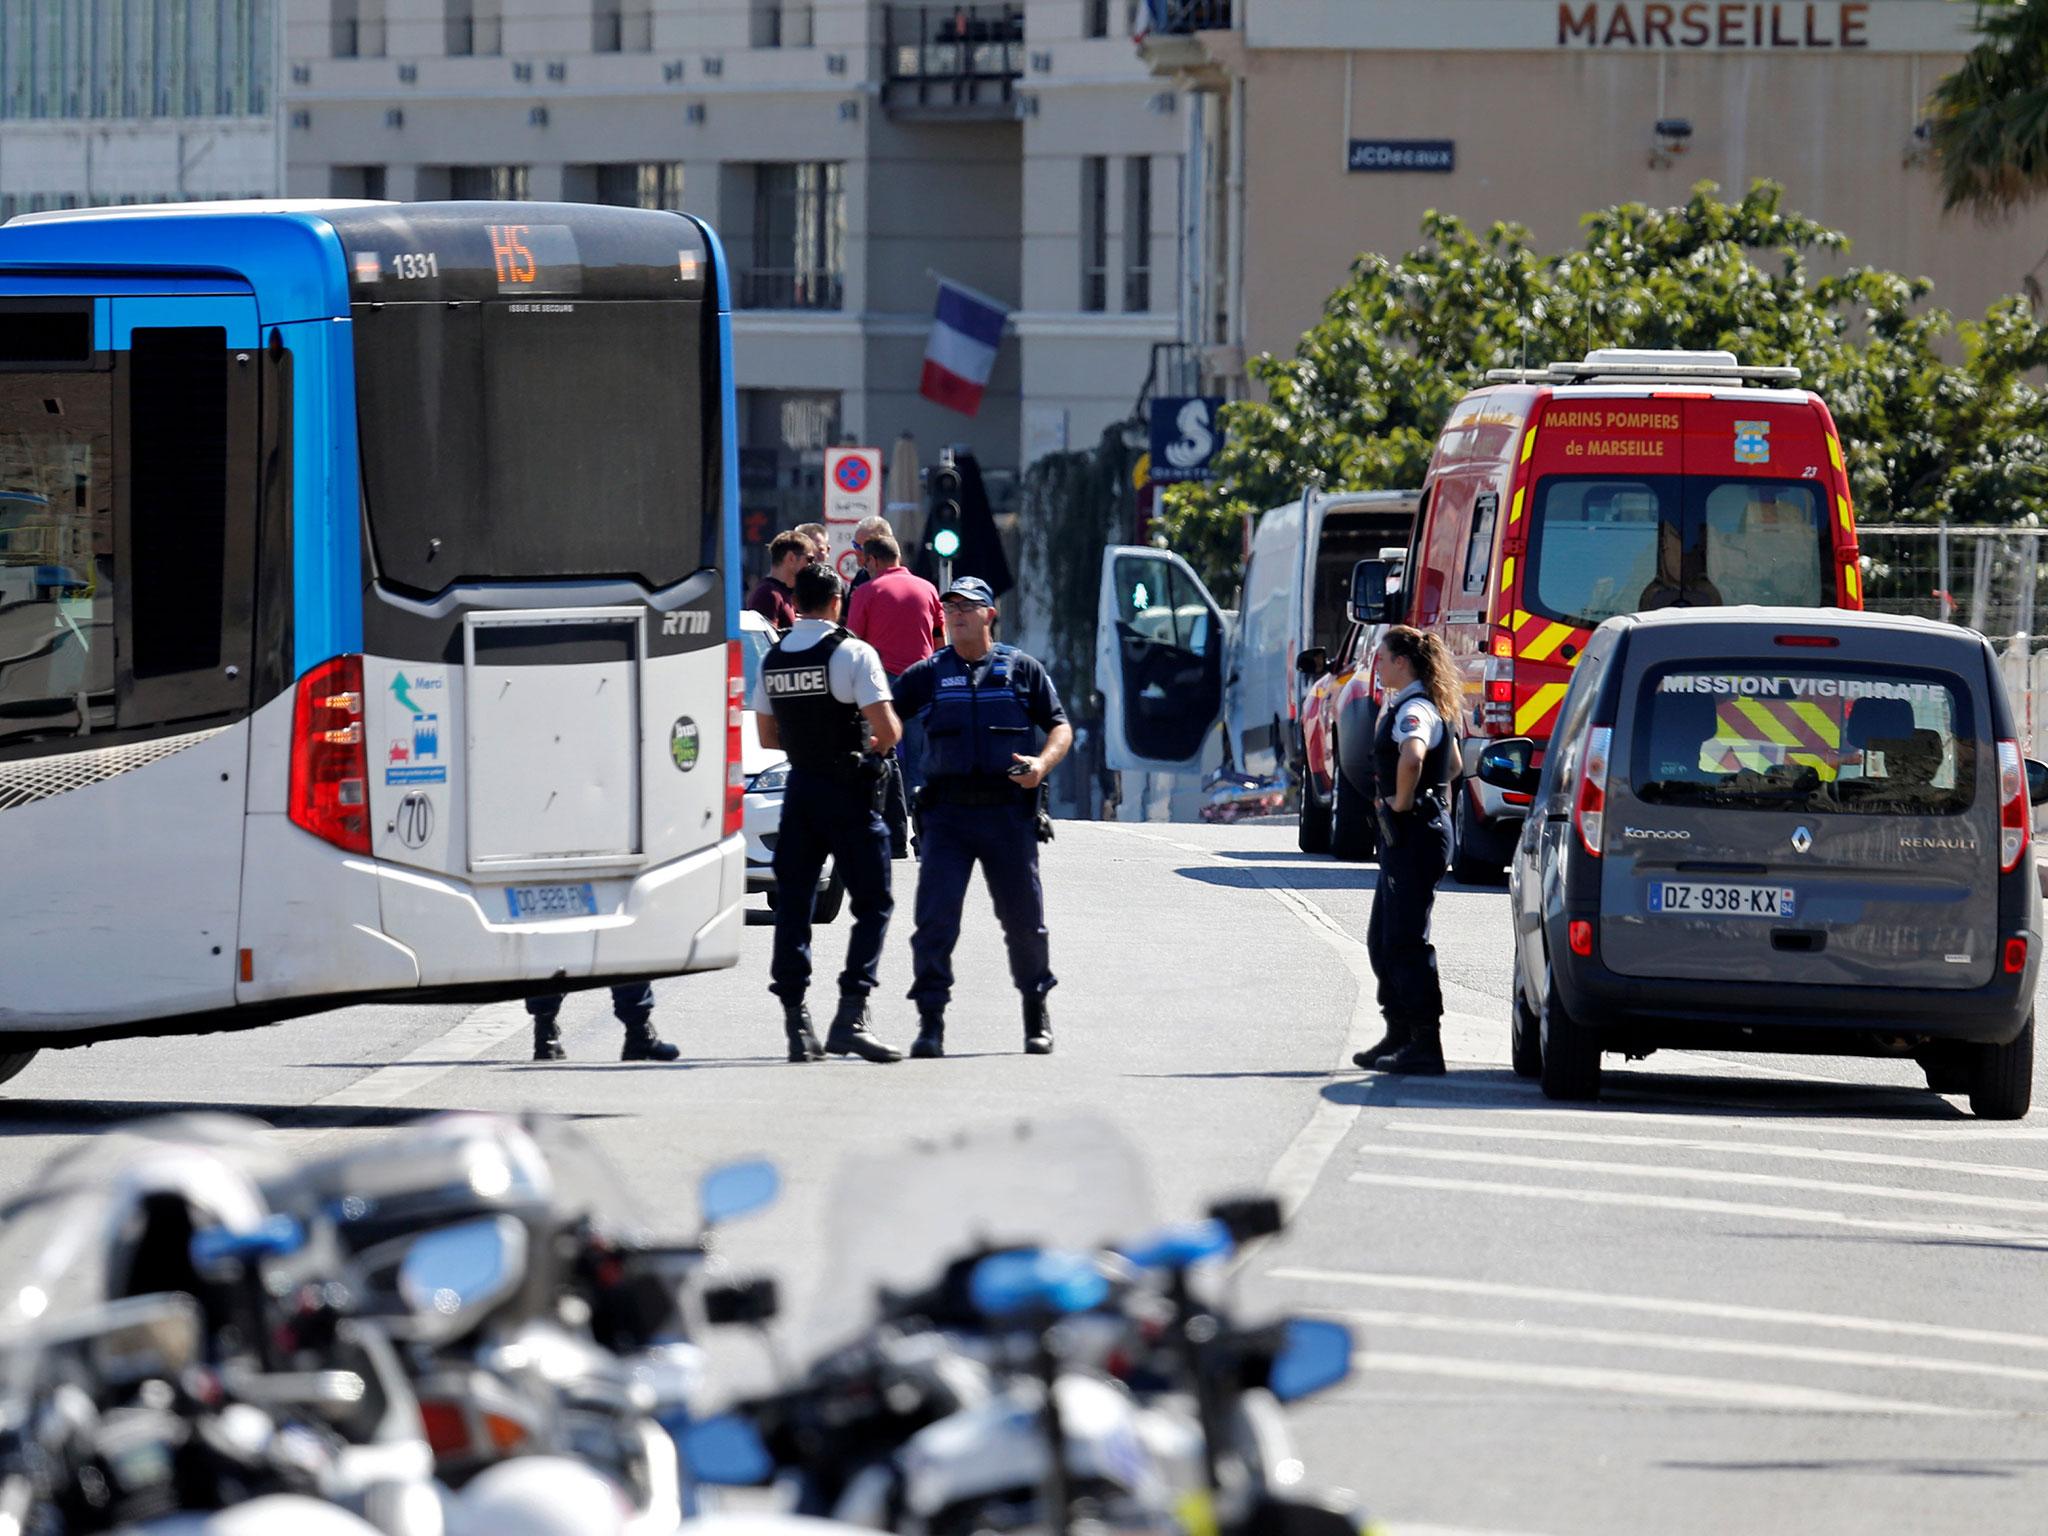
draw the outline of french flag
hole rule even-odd
[[[995,300],[941,277],[936,310],[923,361],[920,395],[941,405],[971,417],[978,412],[1009,311]]]

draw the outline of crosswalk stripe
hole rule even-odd
[[[1925,1170],[1970,1177],[2048,1183],[2048,1170],[2001,1164],[1990,1164],[1847,1150],[1676,1136],[1656,1136],[1543,1130],[1526,1128],[1390,1121],[1385,1129],[1419,1134],[1571,1144],[1650,1147],[1797,1161],[1818,1161],[1845,1165]]]
[[[1898,1186],[1824,1180],[1741,1170],[1720,1170],[1584,1158],[1542,1157],[1499,1152],[1381,1144],[1368,1145],[1367,1154],[1460,1164],[1569,1173],[1587,1173],[1652,1180],[1788,1190],[1919,1204],[1941,1204],[1977,1210],[2011,1212],[2032,1215],[2048,1214],[2048,1201],[2014,1197],[1922,1190]]]
[[[1537,1116],[1598,1121],[1605,1123],[1647,1123],[1666,1127],[1693,1126],[1740,1129],[1747,1131],[1911,1141],[1972,1140],[2022,1141],[2048,1139],[2048,1129],[1960,1121],[1936,1126],[1906,1124],[1880,1127],[1853,1123],[1837,1124],[1823,1117],[1777,1118],[1774,1106],[1746,1115],[1696,1113],[1681,1107],[1662,1111],[1599,1107],[1572,1109],[1531,1104],[1515,1106],[1514,1118]],[[1404,1108],[1469,1109],[1469,1103],[1453,1098],[1433,1098],[1421,1094],[1401,1101]],[[1874,1091],[1896,1095],[1902,1090],[1889,1085],[1869,1084]],[[1828,1080],[1825,1086],[1836,1086],[1841,1080]]]
[[[1795,1386],[1607,1368],[1553,1365],[1375,1351],[1357,1356],[1360,1372],[1406,1374],[1524,1386],[1613,1393],[1763,1410],[1959,1417],[1988,1417],[1983,1411]]]
[[[1924,1237],[1973,1240],[2021,1249],[2048,1250],[2048,1231],[2034,1232],[1958,1223],[1904,1221],[1853,1215],[1842,1211],[1653,1194],[1577,1189],[1494,1181],[1414,1175],[1353,1172],[1350,1182],[1388,1187],[1586,1204],[1615,1208],[1656,1209],[1738,1217]]]
[[[1733,1302],[1614,1293],[1452,1277],[1385,1274],[1295,1266],[1270,1270],[1270,1278],[1291,1282],[1526,1302],[1778,1326],[1926,1339],[1975,1347],[2048,1353],[2048,1334],[2028,1334],[1947,1324],[1775,1308]]]
[[[1460,1334],[1766,1360],[1863,1369],[1900,1370],[1998,1379],[2035,1384],[2048,1383],[2048,1369],[1880,1352],[1562,1324],[1382,1310],[1345,1310],[1339,1315],[1362,1326],[1400,1331]]]

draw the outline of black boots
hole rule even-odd
[[[812,1020],[807,1008],[802,1002],[784,1004],[786,1038],[788,1042],[788,1062],[801,1063],[822,1060],[825,1051],[814,1033]]]
[[[1389,1020],[1381,1040],[1366,1050],[1353,1054],[1354,1064],[1362,1070],[1377,1070],[1382,1068],[1382,1064],[1407,1048],[1412,1036],[1412,1028],[1408,1023]]]
[[[620,1059],[624,1062],[651,1062],[672,1063],[679,1059],[679,1047],[661,1039],[654,1029],[649,1019],[627,1021],[624,1041]]]
[[[882,1043],[867,1031],[867,1007],[864,997],[850,996],[842,998],[824,1045],[825,1053],[835,1055],[856,1055],[869,1062],[880,1064],[896,1063],[902,1059],[901,1052]]]
[[[1024,1023],[1024,1050],[1027,1055],[1050,1055],[1054,1047],[1046,999],[1043,994],[1025,996],[1023,1001]]]
[[[561,1061],[567,1058],[557,1021],[534,1019],[533,1060],[537,1062]]]
[[[909,1054],[914,1058],[925,1059],[940,1058],[944,1056],[944,1036],[945,1022],[943,1010],[926,1010],[920,1012],[920,1028]]]
[[[1441,1046],[1439,1024],[1414,1027],[1410,1041],[1395,1054],[1381,1061],[1377,1069],[1383,1073],[1396,1075],[1445,1076],[1446,1068]]]

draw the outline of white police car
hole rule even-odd
[[[766,893],[772,909],[776,900],[776,878],[772,863],[789,767],[785,753],[760,745],[754,714],[750,709],[742,712],[742,766],[745,777],[743,818],[748,894]],[[741,613],[741,639],[745,678],[744,699],[751,702],[762,659],[777,640],[776,630],[763,616],[749,609]],[[838,916],[844,897],[843,885],[828,859],[813,910],[814,922],[831,922]]]

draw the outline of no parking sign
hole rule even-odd
[[[873,447],[828,448],[825,453],[824,520],[828,531],[832,562],[844,581],[850,581],[857,570],[853,545],[855,526],[866,517],[883,515],[884,495],[881,450]]]

